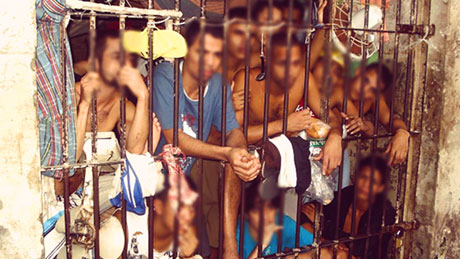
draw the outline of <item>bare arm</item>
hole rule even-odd
[[[402,120],[395,116],[394,117],[392,128],[392,132],[395,133],[388,146],[385,152],[388,156],[388,164],[393,165],[400,164],[404,162],[407,156],[409,144],[409,140],[410,134],[407,130],[407,126]],[[380,99],[379,120],[383,125],[387,126],[389,124],[391,112],[382,95]]]
[[[390,121],[390,110],[383,96],[380,97],[379,110],[379,120],[384,126],[388,126]],[[392,132],[396,132],[400,129],[407,131],[407,127],[405,123],[396,115],[393,115],[393,119]]]
[[[324,44],[325,34],[325,29],[320,28],[316,30],[314,37],[312,41],[310,59],[311,68],[315,65],[317,60],[322,52]],[[318,10],[318,24],[322,24],[324,19],[323,18],[323,14],[324,10],[327,5],[327,0],[323,0],[319,5]]]
[[[126,143],[127,151],[134,154],[140,154],[144,152],[147,139],[148,135],[148,108],[147,95],[137,99],[137,104],[135,107],[129,100],[126,105],[126,130],[127,134]],[[118,123],[120,128],[120,121],[119,123]]]
[[[179,129],[178,132],[179,147],[187,156],[191,156],[204,158],[224,161],[228,161],[228,154],[231,148],[229,147],[225,147],[209,144],[202,141],[189,136]],[[168,143],[173,143],[173,129],[166,129],[161,131],[165,137],[165,138]]]
[[[117,79],[119,85],[125,86],[131,90],[137,99],[137,104],[135,108],[132,103],[128,102],[126,108],[127,108],[126,121],[127,132],[126,147],[129,152],[135,154],[141,154],[144,150],[148,135],[148,92],[142,77],[137,69],[128,64],[127,64],[122,67]]]

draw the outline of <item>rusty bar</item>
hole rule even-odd
[[[182,17],[182,12],[175,10],[161,10],[137,8],[120,7],[120,6],[98,3],[96,3],[92,0],[90,2],[78,0],[66,0],[66,6],[72,9],[78,9],[82,10],[109,13],[121,15],[138,15],[161,16],[168,16],[176,18]]]
[[[289,83],[291,54],[292,40],[291,38],[292,34],[291,27],[293,22],[292,18],[293,14],[293,0],[289,0],[288,22],[287,35],[287,55],[286,57],[284,81],[285,86],[284,90],[283,115],[283,134],[286,135],[287,133],[287,129],[289,102]],[[280,201],[280,205],[278,219],[278,225],[283,227],[284,219],[284,206],[285,190],[281,188]],[[278,253],[282,252],[283,236],[283,228],[280,228],[277,232],[278,241],[277,248]]]
[[[415,222],[402,222],[400,223],[389,226],[385,226],[381,231],[373,233],[367,234],[363,234],[357,235],[353,237],[348,237],[342,238],[337,241],[340,243],[350,243],[359,240],[372,237],[377,236],[381,233],[391,233],[393,234],[399,231],[412,231],[418,229],[418,224]],[[297,254],[298,253],[303,253],[311,251],[315,249],[334,246],[338,242],[332,241],[325,241],[319,246],[311,245],[303,247],[300,249],[293,249],[289,251],[265,256],[262,258],[267,259],[279,258]],[[260,258],[262,257],[257,257]]]
[[[249,101],[249,92],[250,82],[249,78],[250,72],[250,61],[251,49],[250,42],[251,32],[250,30],[252,25],[251,22],[251,0],[246,1],[246,7],[247,15],[246,20],[245,43],[245,61],[244,94],[243,127],[243,133],[247,142],[248,136],[248,123]],[[244,234],[245,208],[245,203],[246,195],[245,188],[246,184],[242,180],[240,190],[240,204],[239,227],[239,246],[239,259],[243,259]]]
[[[155,150],[153,148],[153,117],[153,106],[154,98],[153,94],[154,90],[153,63],[153,56],[154,48],[153,44],[154,30],[154,19],[150,16],[147,23],[148,29],[148,52],[149,56],[148,61],[148,89],[149,93],[148,114],[149,129],[148,138],[148,153],[153,154]],[[153,197],[149,197],[146,199],[148,206],[148,258],[153,259],[154,257],[154,201]],[[154,9],[154,0],[148,0],[148,9]]]
[[[266,54],[265,64],[265,68],[266,69],[262,68],[266,75],[264,81],[265,79],[264,107],[263,132],[263,140],[264,142],[268,141],[268,119],[269,109],[270,87],[270,67],[269,63],[271,62],[271,48],[272,32],[271,29],[268,33],[268,39],[265,46],[260,46],[268,50]],[[258,250],[257,256],[261,257],[263,253],[263,249],[262,245],[264,236],[264,204],[261,199],[259,206],[259,224],[258,229],[257,252]],[[270,23],[272,22],[273,6],[273,0],[269,0],[268,14],[269,22]],[[264,41],[265,31],[261,38],[262,45]],[[264,159],[264,155],[262,155],[262,162]]]
[[[99,230],[100,226],[99,207],[99,199],[98,176],[98,170],[97,166],[92,166],[93,188],[93,213],[95,232],[95,241],[96,245],[94,248],[94,254],[95,258],[100,258],[99,243]],[[97,148],[96,144],[97,136],[97,102],[96,93],[93,93],[91,104],[91,135],[92,157],[92,161],[97,161]],[[95,72],[95,52],[96,30],[96,13],[92,11],[92,16],[90,17],[89,40],[89,47],[90,71]]]
[[[322,235],[322,228],[323,210],[323,206],[324,205],[320,204],[316,206],[315,207],[314,227],[314,241],[313,243],[316,248],[316,250],[313,258],[320,259],[321,255],[320,249],[322,245],[321,237]]]
[[[173,118],[174,122],[173,127],[173,144],[174,146],[178,146],[178,134],[179,112],[179,75],[180,71],[179,64],[179,60],[175,58],[174,63],[174,113]],[[180,0],[174,0],[175,10],[179,11],[181,7],[181,3]],[[177,24],[176,26],[175,24],[174,29],[179,32],[180,28]],[[175,22],[178,23],[178,21]]]
[[[199,108],[198,125],[198,139],[203,141],[203,128],[204,100],[204,91],[203,87],[206,87],[206,84],[203,79],[204,71],[204,46],[205,24],[205,17],[206,1],[202,0],[200,2],[200,30],[199,37],[200,43],[199,56],[199,70],[198,91],[199,97],[198,104]],[[204,170],[203,159],[199,158],[197,162],[199,167],[199,177],[198,181],[199,195],[198,201],[197,226],[198,232],[199,234],[202,230],[207,231],[207,229],[203,227],[203,176]]]
[[[400,35],[397,31],[395,34],[394,49],[393,64],[392,71],[393,75],[396,75],[398,70],[398,59],[399,51],[400,39]],[[392,132],[393,125],[394,109],[395,90],[396,84],[396,78],[395,78],[392,83],[391,88],[391,92],[390,115],[390,120],[388,128],[388,132]],[[401,0],[397,0],[396,12],[396,16],[395,20],[396,26],[401,23]]]
[[[68,135],[67,112],[67,95],[66,52],[65,40],[66,38],[66,31],[64,21],[60,25],[60,49],[61,85],[62,107],[63,111],[62,115],[63,127],[63,152],[62,163],[65,164],[68,162]],[[71,259],[72,249],[72,244],[70,234],[71,219],[70,216],[70,197],[69,188],[70,190],[69,181],[69,169],[64,169],[62,173],[64,181],[64,210],[65,232],[65,237],[66,255],[67,259]]]
[[[305,60],[304,83],[303,108],[306,109],[308,105],[308,95],[309,83],[310,67],[310,63],[311,45],[312,39],[311,32],[307,32],[305,40],[306,48]],[[300,244],[300,224],[302,200],[302,195],[298,193],[297,199],[296,222],[296,230],[295,243],[295,247],[298,248]],[[307,26],[311,26],[313,22],[312,15],[313,17],[313,1],[309,1],[309,9],[310,13],[309,16],[310,20]],[[295,259],[298,258],[297,254]]]
[[[179,126],[179,97],[180,93],[179,87],[180,65],[179,60],[175,58],[174,63],[174,104],[173,127],[173,146],[178,146],[179,144],[178,132]],[[172,254],[175,259],[178,255],[178,223],[178,212],[174,216],[174,230],[173,245],[173,249]],[[176,11],[180,11],[181,7],[181,0],[174,0],[174,6]],[[178,196],[180,202],[181,186],[181,182],[182,181],[178,180]],[[174,28],[175,31],[180,32],[180,27],[177,25],[175,25]],[[178,211],[179,213],[181,205],[179,201]],[[180,19],[176,19],[175,23],[178,24]]]
[[[409,96],[410,88],[412,84],[413,74],[412,68],[413,62],[414,49],[409,47],[407,59],[406,74],[405,90],[404,97],[404,105],[403,120],[406,124],[407,126],[408,118],[408,110]],[[410,10],[410,24],[413,25],[416,23],[416,15],[415,8],[416,10],[416,5],[414,0],[411,0]],[[413,36],[409,34],[409,40],[408,45],[411,46],[413,42]]]
[[[223,48],[222,71],[222,96],[221,129],[221,146],[226,146],[226,132],[227,124],[226,126],[227,110],[227,91],[228,81],[227,77],[228,63],[228,47],[229,5],[228,0],[224,0],[224,14],[223,37]],[[223,259],[224,245],[224,220],[225,180],[226,168],[224,164],[223,164],[219,179],[219,234],[219,248],[218,253],[219,259]]]
[[[359,117],[363,117],[364,116],[363,112],[364,106],[364,87],[365,75],[367,60],[367,45],[364,45],[363,48],[361,64],[361,69],[360,67],[361,73],[361,81],[360,100],[359,113]],[[364,28],[368,29],[369,19],[369,0],[365,0],[365,11],[364,24]],[[367,39],[367,33],[365,30],[362,38]]]
[[[126,158],[126,108],[125,91],[125,87],[121,86],[120,111],[120,155],[123,160]],[[125,242],[122,254],[122,258],[125,259],[127,258],[127,246],[128,242],[127,231],[127,215],[126,202],[123,195],[121,195],[121,221],[122,227],[124,231],[125,237]],[[120,33],[119,31],[120,39],[120,65],[122,66],[125,61],[125,52],[123,51],[122,40],[123,35],[125,27],[125,17],[119,15],[119,25]],[[125,2],[124,0],[119,1],[120,6],[124,6]],[[124,169],[124,162],[120,165],[122,172]]]

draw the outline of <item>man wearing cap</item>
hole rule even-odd
[[[247,181],[253,180],[258,175],[260,168],[260,163],[258,159],[247,152],[246,142],[235,116],[232,103],[230,87],[227,86],[226,115],[222,118],[222,80],[220,75],[216,73],[220,65],[223,50],[222,29],[215,26],[206,26],[204,31],[203,60],[202,74],[204,98],[204,108],[201,117],[198,110],[200,67],[200,25],[198,21],[193,21],[187,27],[185,37],[189,48],[184,60],[180,65],[179,82],[179,101],[178,144],[182,151],[188,156],[185,162],[184,171],[189,173],[197,157],[228,162],[225,172],[224,217],[224,250],[227,257],[237,258],[235,233],[238,209],[240,197],[240,180]],[[168,62],[163,62],[154,69],[154,110],[162,125],[162,136],[156,152],[161,152],[163,144],[173,143],[174,109],[174,70],[172,64]],[[205,142],[208,138],[212,126],[222,132],[221,123],[224,118],[226,123],[226,146],[211,145]],[[203,141],[198,140],[198,121],[200,117],[203,123]],[[215,174],[221,173],[218,169]]]

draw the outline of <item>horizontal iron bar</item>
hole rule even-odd
[[[121,15],[142,15],[153,16],[168,17],[172,17],[177,18],[182,17],[183,13],[181,11],[171,10],[163,10],[147,9],[127,7],[123,7],[119,6],[102,4],[98,3],[86,2],[78,0],[66,0],[66,4],[68,8],[99,12],[110,13]]]
[[[393,133],[387,133],[387,134],[368,136],[357,136],[347,137],[342,140],[344,141],[351,141],[360,140],[375,139],[392,137],[396,134]],[[410,135],[413,136],[417,136],[421,133],[418,131],[409,131]]]
[[[292,255],[296,255],[307,252],[311,251],[317,248],[329,247],[341,243],[345,243],[376,236],[380,235],[382,233],[390,233],[395,234],[401,231],[412,231],[418,229],[420,225],[418,221],[414,220],[415,221],[403,222],[388,226],[383,227],[381,231],[373,233],[365,234],[358,235],[340,239],[323,242],[319,244],[314,244],[300,248],[296,248],[286,252],[278,253],[257,258],[260,259],[268,259],[284,257]]]
[[[85,163],[63,164],[59,165],[42,167],[40,171],[42,172],[47,171],[55,171],[67,169],[79,169],[86,168],[92,166],[105,166],[123,164],[125,160],[114,160],[116,161],[97,162],[91,163],[93,162]]]

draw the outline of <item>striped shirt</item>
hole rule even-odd
[[[76,129],[75,125],[76,113],[74,82],[74,77],[72,63],[72,59],[68,39],[65,40],[66,64],[66,84],[62,85],[61,74],[62,69],[60,59],[60,24],[64,18],[66,9],[65,4],[65,0],[36,0],[37,38],[37,56],[35,61],[36,73],[37,95],[36,97],[38,109],[40,146],[41,166],[49,166],[63,164],[64,126],[66,122],[67,127],[69,163],[75,163],[76,153]],[[67,96],[66,121],[63,120],[63,99],[62,92],[64,86]],[[43,172],[43,175],[60,178],[62,175],[62,171],[53,172],[52,171]]]

